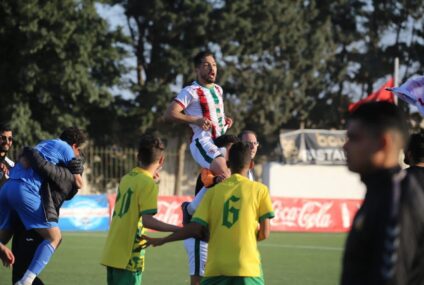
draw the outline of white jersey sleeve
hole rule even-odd
[[[184,109],[188,107],[193,100],[193,95],[189,92],[187,88],[183,88],[179,93],[174,99],[175,101],[181,105]]]

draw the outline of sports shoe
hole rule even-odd
[[[183,202],[181,205],[182,212],[183,216],[183,225],[190,223],[192,216],[188,213],[187,208],[187,206],[191,203],[186,201],[187,202]]]

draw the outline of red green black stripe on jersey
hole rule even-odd
[[[201,87],[197,88],[197,94],[199,98],[199,102],[202,110],[203,116],[205,118],[211,121],[211,116],[209,107],[206,96],[203,91]],[[216,129],[214,125],[212,125],[212,138],[215,139],[216,137]]]

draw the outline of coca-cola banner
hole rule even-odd
[[[271,230],[276,231],[312,232],[345,232],[350,229],[353,219],[363,200],[339,199],[309,199],[287,198],[272,198],[275,217],[271,221]]]
[[[345,164],[346,160],[345,154],[343,150],[343,146],[346,140],[346,131],[330,130],[304,130],[288,131],[280,133],[280,143],[282,150],[284,162],[288,164],[307,164],[330,165],[341,165]]]
[[[302,232],[345,232],[349,230],[354,216],[361,204],[363,200],[349,199],[316,199],[284,198],[274,197],[272,199],[275,216],[271,221],[271,231]],[[155,217],[164,222],[176,225],[182,225],[182,220],[181,203],[185,201],[191,201],[193,197],[187,196],[180,197],[168,196],[161,196],[158,200],[158,212]],[[109,198],[112,210],[116,195],[111,195]]]

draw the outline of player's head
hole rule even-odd
[[[422,129],[420,132],[412,134],[409,139],[409,141],[405,150],[405,157],[404,162],[409,165],[412,166],[424,162],[424,132]]]
[[[7,124],[5,123],[1,123],[0,126],[0,153],[4,153],[4,154],[8,152],[12,146],[13,142],[13,135],[11,127]]]
[[[162,165],[164,161],[164,154],[165,146],[162,140],[157,136],[153,134],[145,134],[141,136],[138,147],[138,155],[137,155],[140,166],[144,167],[148,167],[154,164],[158,164],[158,167]]]
[[[250,148],[248,144],[242,142],[238,142],[234,144],[233,144],[229,152],[229,158],[228,163],[230,170],[231,168],[231,173],[240,173],[244,170],[248,170],[251,166],[252,162],[250,155]]]
[[[401,111],[395,105],[385,102],[373,102],[361,105],[351,114],[348,120],[347,133],[348,140],[344,146],[346,154],[348,168],[354,172],[365,174],[380,168],[389,168],[398,165],[399,154],[405,143],[407,136],[408,129],[406,121]]]
[[[259,145],[257,138],[257,136],[255,132],[251,130],[245,130],[240,134],[239,138],[240,136],[241,141],[246,143],[249,145],[251,152],[251,159],[254,159],[256,155]]]
[[[68,143],[72,148],[76,157],[81,155],[81,151],[80,149],[85,142],[86,141],[86,137],[82,130],[76,127],[67,127],[62,133],[59,138],[64,141]]]
[[[221,149],[221,152],[225,152],[223,154],[226,160],[228,160],[228,155],[229,151],[233,144],[239,142],[240,140],[236,137],[238,136],[224,134],[224,135],[217,137],[219,138],[214,139],[214,143],[217,147]]]
[[[193,61],[197,78],[198,82],[202,84],[211,84],[215,82],[216,81],[217,71],[217,66],[214,55],[209,51],[203,51],[199,53],[194,57]]]

